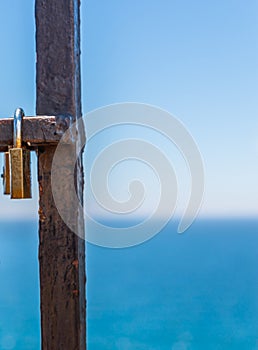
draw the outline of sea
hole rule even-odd
[[[177,234],[177,222],[170,222],[163,230],[150,240],[135,247],[120,249],[103,248],[87,243],[87,350],[254,350],[258,349],[258,219],[214,218],[212,219],[199,219],[183,234]],[[40,350],[39,282],[38,263],[38,230],[36,221],[22,221],[18,222],[1,220],[0,228],[0,350]]]

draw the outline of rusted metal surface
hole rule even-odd
[[[42,350],[86,350],[85,282],[85,241],[74,234],[65,224],[61,218],[55,205],[51,191],[51,166],[56,147],[47,145],[47,137],[46,144],[38,148],[38,174],[40,198],[39,203],[39,233],[40,245],[39,249],[41,302],[41,322]],[[36,115],[69,115],[74,120],[81,117],[80,70],[80,37],[79,0],[36,0],[36,6],[37,76],[37,90]],[[75,169],[74,182],[81,202],[83,191],[83,180],[82,157],[79,157]],[[67,147],[68,152],[60,167],[67,167],[76,155],[70,153]],[[69,191],[60,184],[60,190],[63,190],[64,202],[67,207],[70,203]],[[79,223],[84,219],[78,213],[73,212]],[[62,127],[64,120],[59,120],[58,124],[62,135]]]
[[[56,116],[38,116],[36,117],[24,117],[22,131],[23,143],[34,148],[38,146],[47,144],[52,145],[56,145],[60,140],[62,136],[63,132],[60,131],[56,123]],[[0,119],[0,152],[3,152],[7,151],[8,147],[13,145],[13,118],[8,118],[4,119]]]
[[[51,145],[53,146],[58,144],[66,130],[69,128],[73,121],[72,115],[67,114],[60,114],[56,116],[28,116],[23,118],[22,135],[23,144],[27,146],[30,149],[36,149],[38,146]],[[0,152],[5,152],[8,150],[8,146],[13,146],[13,128],[14,118],[6,118],[4,119],[0,119]]]

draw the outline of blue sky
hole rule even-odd
[[[83,87],[82,100],[84,113],[108,104],[127,101],[146,103],[161,107],[180,119],[195,138],[203,157],[206,171],[206,190],[201,215],[253,215],[257,212],[258,144],[257,94],[258,86],[258,43],[257,39],[258,29],[258,1],[221,0],[214,2],[201,1],[147,0],[104,1],[82,0],[82,79]],[[35,52],[34,1],[11,0],[0,4],[0,38],[1,46],[0,65],[1,69],[0,82],[0,117],[9,117],[17,106],[23,106],[27,115],[33,115],[35,108]],[[33,199],[29,201],[17,202],[1,197],[4,207],[1,211],[1,217],[7,217],[14,210],[22,217],[37,217],[36,169],[34,160],[33,167],[34,189]],[[187,173],[180,155],[175,155],[179,173],[186,172],[180,177],[182,193],[187,183]],[[168,145],[157,136],[156,142],[166,151]],[[185,197],[183,193],[179,205],[184,206]]]

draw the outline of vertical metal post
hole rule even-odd
[[[65,224],[59,215],[55,205],[51,191],[51,166],[55,149],[52,145],[38,148],[39,213],[39,234],[40,244],[39,249],[41,317],[42,350],[86,350],[85,287],[85,241],[74,234]],[[36,115],[53,115],[68,113],[76,119],[81,117],[80,62],[80,14],[79,10],[80,0],[36,0],[35,8],[36,14],[36,48],[37,54],[36,77],[37,90],[36,95]],[[75,184],[78,196],[82,199],[83,185],[83,172],[81,156],[77,162],[75,173]],[[64,189],[63,195],[65,205],[69,206],[69,196]],[[65,166],[71,160],[69,154],[61,166]],[[83,219],[76,211],[78,222]]]

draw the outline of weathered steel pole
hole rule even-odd
[[[43,145],[38,148],[39,213],[39,234],[40,244],[39,249],[40,281],[41,321],[42,350],[84,350],[86,346],[85,287],[85,241],[77,236],[65,225],[56,208],[51,191],[51,165],[56,146]],[[81,117],[80,61],[80,14],[79,10],[80,0],[36,0],[36,45],[37,55],[36,78],[37,83],[36,102],[36,115],[54,115],[67,113],[73,116],[74,120]],[[75,184],[79,198],[82,199],[83,183],[83,173],[81,156],[77,162],[75,172]],[[63,188],[63,197],[65,205],[69,207],[69,193]],[[83,219],[75,209],[74,215],[78,217],[78,222]],[[70,156],[68,156],[60,166],[66,166]],[[59,188],[62,189],[62,182]]]

